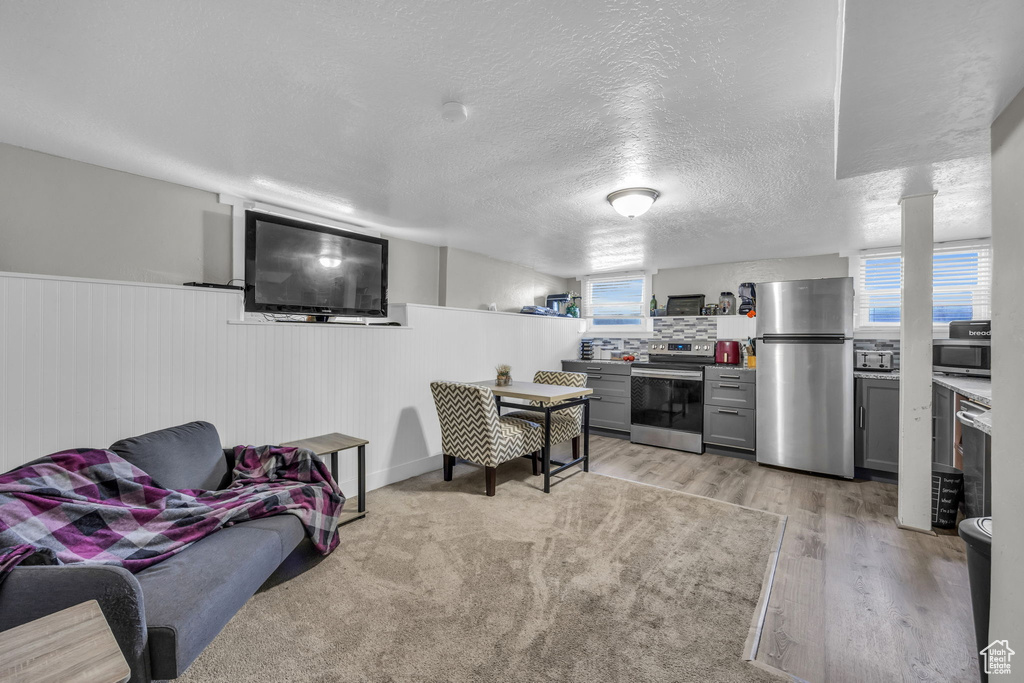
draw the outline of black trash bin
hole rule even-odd
[[[962,471],[950,466],[934,463],[932,470],[932,526],[940,528],[951,529],[956,527],[959,504],[963,491],[964,483],[964,476]]]
[[[969,576],[977,647],[979,654],[988,644],[988,633],[990,609],[991,558],[991,517],[964,519],[959,526],[959,534],[966,544]],[[984,658],[979,657],[979,669],[982,682],[987,681],[988,677],[984,670]]]

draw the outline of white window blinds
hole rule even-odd
[[[921,305],[932,305],[933,322],[938,325],[954,320],[989,319],[991,314],[991,245],[988,240],[935,244],[933,259],[933,302],[917,302]],[[902,259],[900,248],[870,250],[860,254],[856,278],[857,306],[857,327],[897,326],[900,320],[902,272]]]
[[[592,318],[594,325],[640,325],[646,316],[649,295],[646,274],[642,272],[629,272],[586,277],[584,283],[582,316]]]

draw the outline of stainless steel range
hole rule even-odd
[[[697,453],[701,453],[703,448],[703,368],[714,363],[714,343],[707,340],[652,342],[649,346],[649,362],[633,362],[631,373],[631,442],[646,444]]]

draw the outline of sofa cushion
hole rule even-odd
[[[110,449],[148,474],[162,487],[170,489],[193,489],[216,490],[228,484],[228,465],[216,428],[210,422],[196,421],[117,441],[111,445]]]
[[[272,574],[304,536],[301,523],[294,515],[281,515],[242,523],[214,532],[176,555],[136,574],[144,599],[151,669],[154,679],[170,679],[181,675],[235,614]]]

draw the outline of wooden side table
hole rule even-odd
[[[64,683],[69,682],[124,683],[130,679],[131,671],[96,600],[90,600],[0,633],[0,681],[15,683]]]
[[[339,521],[339,526],[360,519],[366,515],[366,480],[365,447],[369,443],[367,440],[334,432],[306,439],[282,443],[281,446],[304,448],[312,451],[319,456],[331,454],[331,475],[338,482],[338,452],[357,447],[358,489],[358,505],[357,512],[343,521]]]

